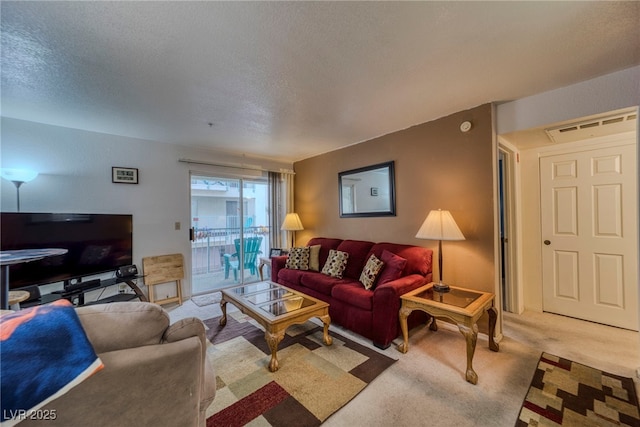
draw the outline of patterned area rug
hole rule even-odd
[[[543,352],[515,427],[527,426],[640,426],[640,415],[636,390],[632,379],[611,374],[568,360]]]
[[[377,351],[352,341],[330,330],[333,341],[332,346],[325,346],[322,341],[323,332],[321,327],[312,322],[290,327],[278,348],[279,370],[274,373],[268,371],[270,353],[264,337],[264,332],[256,322],[239,312],[229,312],[226,326],[222,328],[218,325],[219,318],[206,320],[208,339],[215,345],[208,347],[209,357],[216,367],[217,393],[215,399],[208,412],[207,427],[218,426],[266,425],[279,426],[318,426],[332,414],[346,404],[395,361]]]

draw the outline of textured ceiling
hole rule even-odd
[[[1,72],[2,116],[86,130],[296,161],[489,102],[511,100],[567,85],[640,64],[640,2],[115,2],[1,2],[2,67]]]

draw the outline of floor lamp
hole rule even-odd
[[[16,187],[17,193],[17,212],[20,212],[20,187],[23,183],[31,181],[37,177],[38,172],[32,170],[20,169],[12,169],[2,168],[0,171],[0,176],[5,179],[13,182]]]
[[[450,212],[445,210],[431,210],[415,237],[421,239],[438,240],[438,255],[439,277],[439,282],[434,284],[433,289],[439,292],[445,292],[449,291],[449,286],[444,283],[442,279],[443,275],[442,240],[465,240],[464,236],[458,227]]]
[[[287,213],[280,230],[291,232],[291,248],[295,247],[295,231],[304,230],[304,228],[299,217],[297,213]]]

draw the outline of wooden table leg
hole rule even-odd
[[[408,349],[408,330],[407,319],[410,314],[412,310],[401,306],[399,313],[399,320],[403,336],[403,342],[397,345],[397,350],[403,353],[407,353]]]
[[[467,347],[467,359],[466,380],[473,384],[477,384],[478,377],[477,373],[473,370],[472,361],[474,356],[477,339],[478,329],[476,324],[473,324],[471,328],[461,324],[458,325],[460,331],[466,339]]]
[[[227,316],[226,307],[227,301],[222,298],[220,302],[221,312],[222,310],[222,315],[219,321],[219,323],[221,326],[225,326],[227,322]]]
[[[271,359],[269,365],[269,371],[273,372],[277,371],[279,368],[277,357],[277,350],[279,343],[284,339],[285,330],[277,333],[273,333],[266,331],[265,334],[265,338],[269,347],[271,351]]]
[[[497,309],[492,306],[487,310],[489,317],[489,346],[490,350],[497,352],[499,351],[499,347],[498,343],[496,343],[494,339],[496,323],[497,319]]]
[[[332,345],[332,338],[329,334],[329,328],[331,320],[329,314],[322,316],[318,317],[323,323],[324,327],[323,336],[323,340],[324,344],[328,346]]]

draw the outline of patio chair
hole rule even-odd
[[[244,239],[244,269],[249,269],[252,276],[258,274],[258,258],[261,253],[260,248],[263,237],[259,236],[257,237],[249,237]],[[234,239],[234,242],[236,253],[230,254],[224,254],[225,279],[228,279],[230,270],[233,271],[234,278],[237,282],[238,277],[240,250],[240,239]]]

